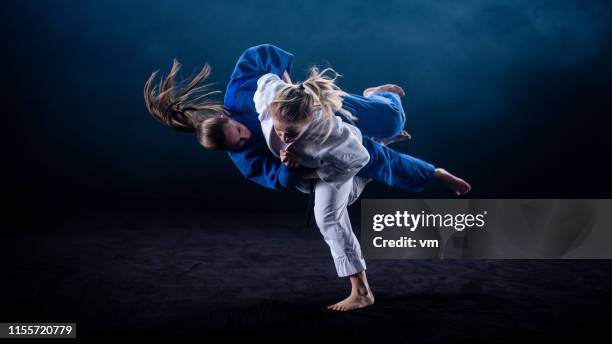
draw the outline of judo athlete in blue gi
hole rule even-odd
[[[348,298],[327,308],[343,312],[373,304],[374,299],[365,274],[365,265],[358,242],[350,226],[346,207],[355,201],[367,183],[372,180],[411,191],[421,191],[432,178],[440,179],[459,195],[469,192],[469,184],[451,174],[424,161],[390,149],[385,144],[397,139],[404,139],[408,136],[404,133],[405,116],[399,97],[405,93],[397,85],[385,85],[367,89],[360,95],[347,94],[343,95],[342,108],[356,118],[355,126],[336,122],[338,128],[347,128],[355,161],[348,159],[342,163],[350,170],[349,183],[346,178],[330,189],[341,173],[329,173],[333,168],[324,169],[304,166],[299,156],[289,150],[274,151],[269,144],[270,128],[264,133],[254,101],[259,79],[268,73],[289,84],[293,55],[275,46],[266,44],[247,49],[240,57],[231,76],[223,104],[207,101],[207,96],[212,93],[200,85],[209,75],[211,70],[208,64],[190,81],[175,85],[175,77],[181,65],[175,60],[170,74],[154,87],[156,73],[153,73],[145,85],[144,95],[147,108],[154,118],[176,130],[195,133],[200,144],[209,149],[226,150],[230,158],[245,177],[265,187],[279,191],[296,187],[304,192],[306,179],[318,180],[315,195],[315,217],[322,233],[329,246],[340,277],[350,276],[352,291]],[[275,128],[280,137],[290,142],[290,133]],[[327,183],[322,183],[320,178],[330,177]]]

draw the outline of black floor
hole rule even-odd
[[[55,216],[28,230],[16,228],[0,243],[0,257],[3,263],[2,283],[4,291],[0,306],[1,322],[17,321],[76,322],[78,338],[128,337],[184,338],[239,337],[297,340],[309,339],[324,340],[336,339],[381,342],[384,338],[412,342],[466,339],[476,342],[500,342],[539,338],[580,338],[598,333],[606,335],[612,319],[612,260],[538,260],[442,261],[368,260],[368,275],[377,300],[375,306],[349,313],[326,312],[325,306],[347,296],[349,282],[337,278],[328,250],[316,229],[305,229],[302,214],[239,213],[103,211],[89,210]]]

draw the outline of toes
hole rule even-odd
[[[331,305],[327,307],[329,310],[336,311],[340,311],[340,307],[342,307],[338,304],[334,304],[332,305]]]
[[[374,302],[365,304],[356,302],[339,302],[339,303],[332,305],[331,305],[326,308],[332,311],[342,312],[346,312],[354,310],[363,308],[372,304]]]
[[[395,93],[401,96],[405,96],[405,92],[402,87],[399,86],[394,84],[384,84],[384,85],[373,87],[368,88],[363,91],[363,96],[367,97],[373,93],[378,92],[382,92],[386,91]]]
[[[403,88],[397,85],[393,85],[392,87],[394,91],[398,93],[401,96],[405,96],[405,92],[404,92]]]
[[[462,180],[461,183],[462,181],[462,193],[469,193],[467,192],[471,191],[471,185],[468,183]]]
[[[400,134],[403,137],[409,139],[411,138],[411,136],[407,131],[403,130],[402,130]]]
[[[367,88],[363,91],[363,95],[364,97],[368,97],[375,91],[375,87],[369,87],[371,88]]]
[[[405,93],[402,87],[399,86],[394,84],[390,84],[392,85],[389,85],[389,89],[401,96],[405,96]]]

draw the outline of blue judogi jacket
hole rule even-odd
[[[282,77],[286,70],[290,74],[294,55],[271,44],[264,44],[249,48],[240,56],[231,75],[224,99],[224,105],[229,110],[231,118],[245,125],[251,132],[251,136],[240,151],[228,151],[229,157],[246,178],[265,187],[279,191],[291,188],[301,179],[301,175],[308,168],[287,169],[269,149],[263,134],[253,100],[254,93],[257,89],[257,81],[263,74],[272,73]],[[421,191],[433,175],[434,166],[417,158],[398,152],[380,144],[367,135],[384,131],[376,108],[371,106],[371,101],[361,96],[351,95],[345,97],[344,107],[358,118],[357,125],[363,132],[363,144],[370,154],[370,162],[356,175],[380,181],[390,186],[398,187],[413,191]]]

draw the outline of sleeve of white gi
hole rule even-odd
[[[267,111],[269,104],[273,101],[275,97],[282,88],[287,84],[276,75],[272,73],[268,73],[259,78],[257,82],[257,89],[254,94],[253,99],[257,113],[261,115]]]

